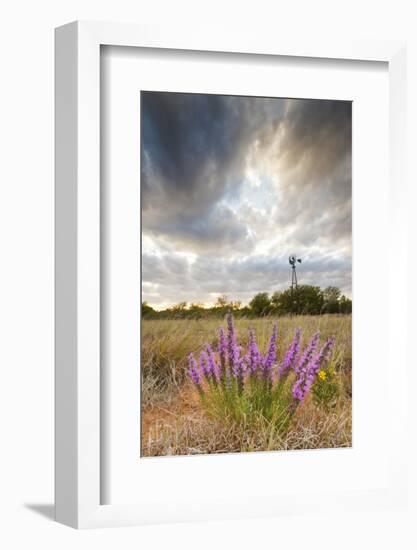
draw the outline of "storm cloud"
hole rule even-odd
[[[304,259],[298,270],[300,282],[322,286],[337,285],[347,294],[351,294],[351,102],[340,101],[264,98],[155,92],[141,92],[142,293],[143,299],[158,309],[180,301],[213,303],[219,294],[228,294],[231,299],[246,302],[257,292],[286,288],[290,277],[288,255],[295,253]]]

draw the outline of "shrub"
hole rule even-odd
[[[277,361],[278,328],[275,323],[265,354],[259,350],[254,329],[249,331],[248,345],[246,351],[239,345],[232,315],[228,313],[226,331],[220,327],[218,344],[215,350],[208,344],[202,352],[198,364],[192,352],[189,356],[189,374],[199,393],[203,406],[208,414],[227,423],[237,423],[247,425],[266,422],[281,433],[286,433],[298,406],[303,403],[315,386],[319,374],[328,362],[335,342],[334,338],[330,338],[319,348],[320,333],[317,332],[301,353],[301,330],[297,329],[290,345],[286,351],[281,362]]]

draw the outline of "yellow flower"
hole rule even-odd
[[[319,376],[321,380],[325,380],[327,375],[325,371],[324,370],[320,370],[318,376],[319,374]]]

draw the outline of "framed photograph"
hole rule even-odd
[[[142,322],[141,327],[141,456],[156,456],[352,447],[351,259],[352,101],[325,99],[303,99],[149,91],[141,91]],[[296,247],[298,256],[289,252]]]
[[[398,295],[396,271],[404,252],[405,45],[386,41],[291,43],[273,36],[258,36],[201,29],[183,34],[173,30],[116,24],[75,22],[56,29],[56,520],[76,528],[305,513],[335,508],[342,510],[401,506],[406,494],[404,431],[406,416],[405,298]],[[396,392],[391,390],[394,363]]]

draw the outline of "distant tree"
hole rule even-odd
[[[348,314],[352,313],[352,300],[348,298],[344,295],[342,295],[339,301],[339,309],[340,313],[344,314]]]
[[[286,290],[281,292],[276,292],[273,294],[273,298],[272,302],[273,308],[278,314],[283,315],[295,312],[294,298],[290,288]]]
[[[170,312],[172,317],[175,318],[185,318],[186,314],[187,302],[181,302],[179,303],[174,305],[169,308],[168,307],[168,312]]]
[[[250,302],[249,306],[253,314],[260,317],[264,316],[269,314],[271,309],[271,302],[268,293],[264,292],[256,294]]]
[[[316,315],[321,313],[322,306],[324,301],[323,294],[319,286],[305,285],[300,285],[298,289],[299,313],[303,314],[312,315]]]
[[[283,292],[279,291],[275,291],[272,295],[270,301],[271,305],[270,306],[270,310],[272,314],[279,315],[287,313],[288,313],[289,309],[289,304],[287,308],[285,304],[284,305],[285,300],[285,296],[283,299]]]
[[[214,308],[227,308],[229,302],[228,297],[227,295],[223,295],[218,297],[216,302],[214,306]]]
[[[240,308],[238,312],[239,316],[242,317],[251,317],[252,315],[252,311],[249,306],[246,305],[246,306]]]
[[[323,291],[324,302],[337,302],[339,299],[341,295],[341,291],[339,288],[332,286],[327,286]]]
[[[324,300],[323,307],[323,313],[339,313],[339,301],[341,294],[341,292],[339,288],[332,286],[327,286],[323,291],[323,296]]]
[[[205,317],[207,314],[208,310],[205,309],[203,304],[199,303],[191,303],[188,308],[187,317],[189,317],[193,319],[199,319]]]
[[[156,318],[157,316],[157,311],[147,304],[146,300],[145,302],[142,303],[142,307],[141,311],[142,315],[142,318]]]
[[[223,295],[218,297],[216,302],[212,308],[208,311],[215,313],[218,316],[225,316],[228,312],[232,311],[236,313],[238,312],[241,306],[241,301],[230,301],[228,295]]]
[[[211,312],[215,314],[216,316],[221,317],[225,316],[227,314],[228,310],[228,296],[226,295],[221,295],[223,296],[218,296],[217,300],[213,307],[211,308]]]
[[[273,312],[279,315],[294,314],[304,314],[309,315],[320,314],[323,303],[323,296],[320,288],[315,286],[307,285],[300,285],[296,288],[292,289],[290,288],[281,292],[276,292],[272,295],[271,302]]]

